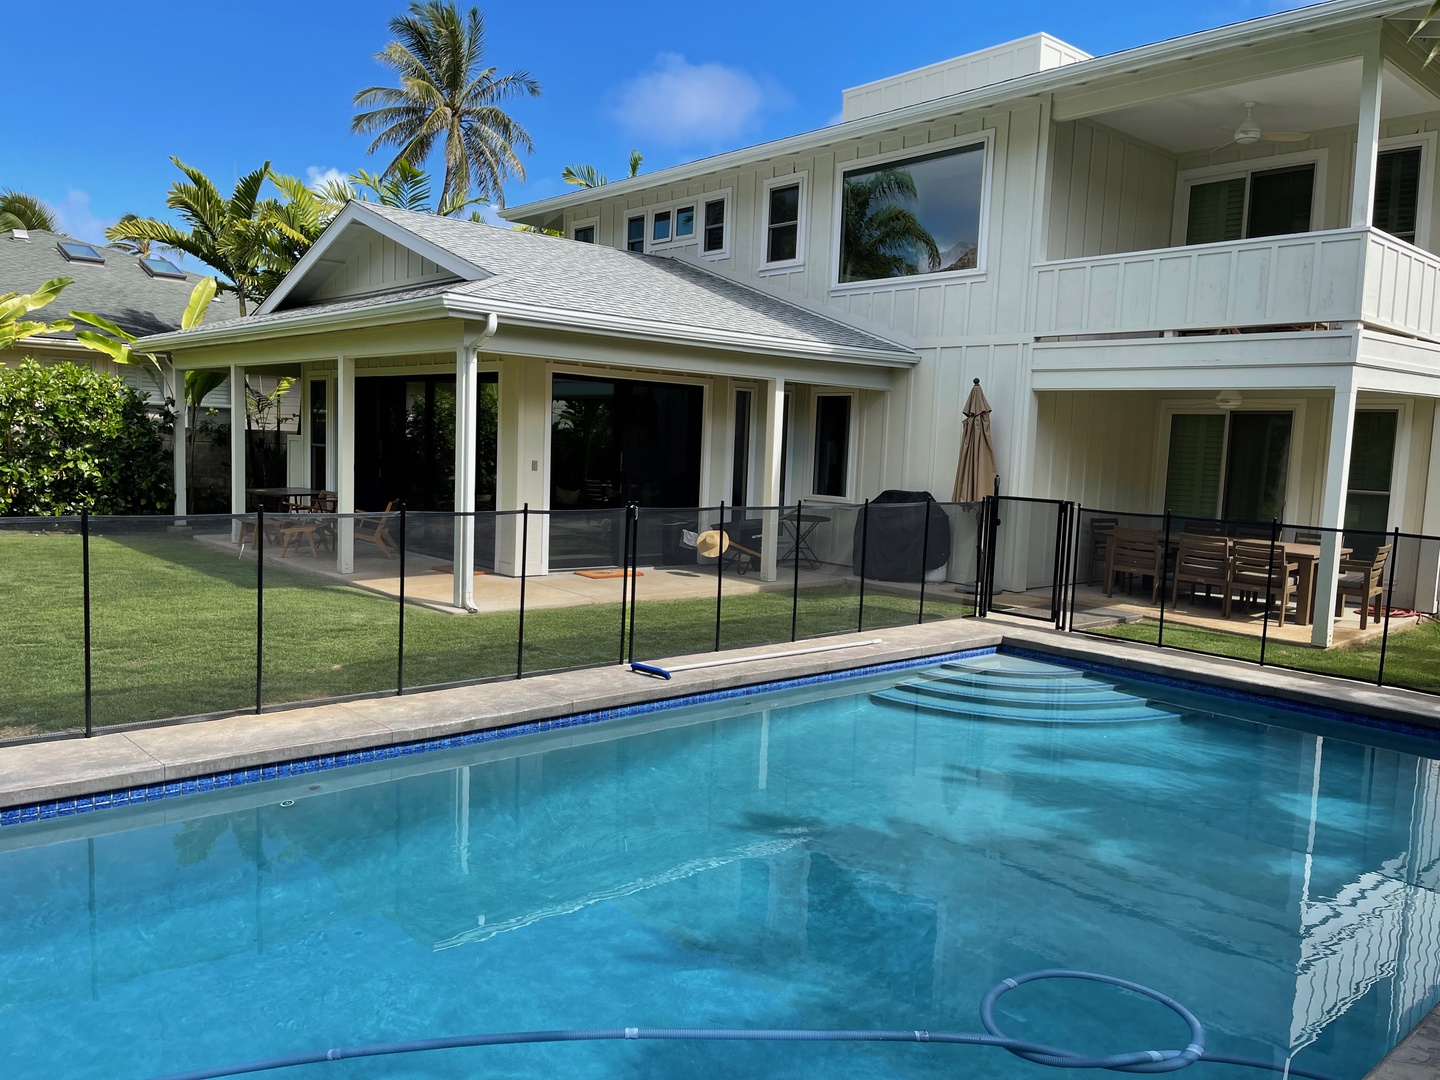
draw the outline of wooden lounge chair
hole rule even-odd
[[[387,503],[382,515],[358,513],[355,518],[353,535],[356,542],[374,543],[387,559],[394,559],[396,555],[395,542],[390,533],[391,516],[398,504],[398,500],[392,500]]]
[[[1107,597],[1112,596],[1115,579],[1118,574],[1150,576],[1153,580],[1151,603],[1158,603],[1159,591],[1163,587],[1162,544],[1158,534],[1151,531],[1117,526],[1111,535],[1105,566],[1104,591]]]
[[[1387,544],[1378,547],[1372,560],[1341,559],[1338,579],[1335,614],[1339,618],[1343,613],[1344,598],[1348,595],[1359,599],[1360,629],[1365,630],[1372,598],[1374,602],[1374,617],[1378,622],[1382,617],[1382,604],[1384,573],[1393,545]]]
[[[724,556],[736,570],[737,574],[743,575],[750,569],[759,569],[762,557],[762,524],[760,520],[751,518],[726,522],[723,528],[728,541]]]
[[[1279,600],[1278,626],[1284,627],[1285,609],[1298,588],[1298,562],[1287,561],[1283,547],[1267,541],[1238,539],[1233,541],[1230,573],[1231,581],[1226,591],[1222,613],[1224,617],[1229,617],[1233,593],[1260,598],[1268,596]]]
[[[1227,597],[1231,579],[1231,543],[1229,538],[1181,533],[1174,572],[1172,604],[1178,604],[1181,582],[1189,583],[1190,599],[1194,603],[1196,586],[1204,584],[1208,598],[1212,589],[1218,586]]]

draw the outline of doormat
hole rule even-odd
[[[574,571],[575,575],[592,579],[609,579],[625,577],[632,573],[637,577],[645,575],[640,571],[628,571],[617,568],[612,569],[588,570],[580,570]]]
[[[430,567],[433,572],[445,574],[453,574],[453,564],[444,564]],[[488,572],[478,569],[474,571],[475,576],[482,576]]]

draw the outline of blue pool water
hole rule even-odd
[[[1187,1003],[1208,1026],[1211,1049],[1284,1060],[1358,1080],[1440,997],[1440,744],[1400,740],[1247,705],[1000,656],[686,709],[5,830],[0,840],[0,1077],[134,1077],[344,1044],[506,1029],[625,1026],[812,1026],[974,1029],[982,992],[1002,977],[1050,965],[1090,969],[1144,982]],[[470,1050],[320,1066],[281,1075],[355,1077],[1080,1077],[983,1049],[958,1047],[611,1043]],[[1185,1028],[1158,1006],[1098,985],[1042,983],[1006,995],[999,1016],[1011,1033],[1096,1052],[1184,1046]],[[1185,1075],[1218,1079],[1266,1074],[1201,1062]]]

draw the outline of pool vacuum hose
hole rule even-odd
[[[1077,970],[1045,969],[1002,980],[986,993],[978,1010],[985,1033],[906,1030],[721,1029],[715,1028],[619,1028],[491,1033],[337,1048],[166,1075],[156,1080],[204,1080],[356,1058],[376,1057],[469,1047],[545,1043],[635,1040],[689,1041],[878,1042],[913,1042],[993,1046],[1037,1064],[1062,1068],[1093,1069],[1142,1074],[1177,1072],[1199,1062],[1221,1063],[1275,1072],[1306,1080],[1339,1080],[1333,1076],[1300,1068],[1292,1063],[1280,1065],[1258,1059],[1206,1053],[1204,1025],[1184,1005],[1152,988],[1117,977]],[[1154,1000],[1177,1014],[1190,1028],[1190,1041],[1184,1050],[1148,1050],[1101,1056],[1092,1056],[1004,1035],[994,1018],[994,1006],[1001,996],[1023,984],[1046,979],[1077,979],[1116,986]]]

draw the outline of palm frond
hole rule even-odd
[[[6,215],[8,220],[13,223],[0,225],[0,227],[8,230],[16,228],[41,231],[58,231],[58,220],[50,207],[37,197],[14,189],[8,188],[0,192],[0,214]]]

